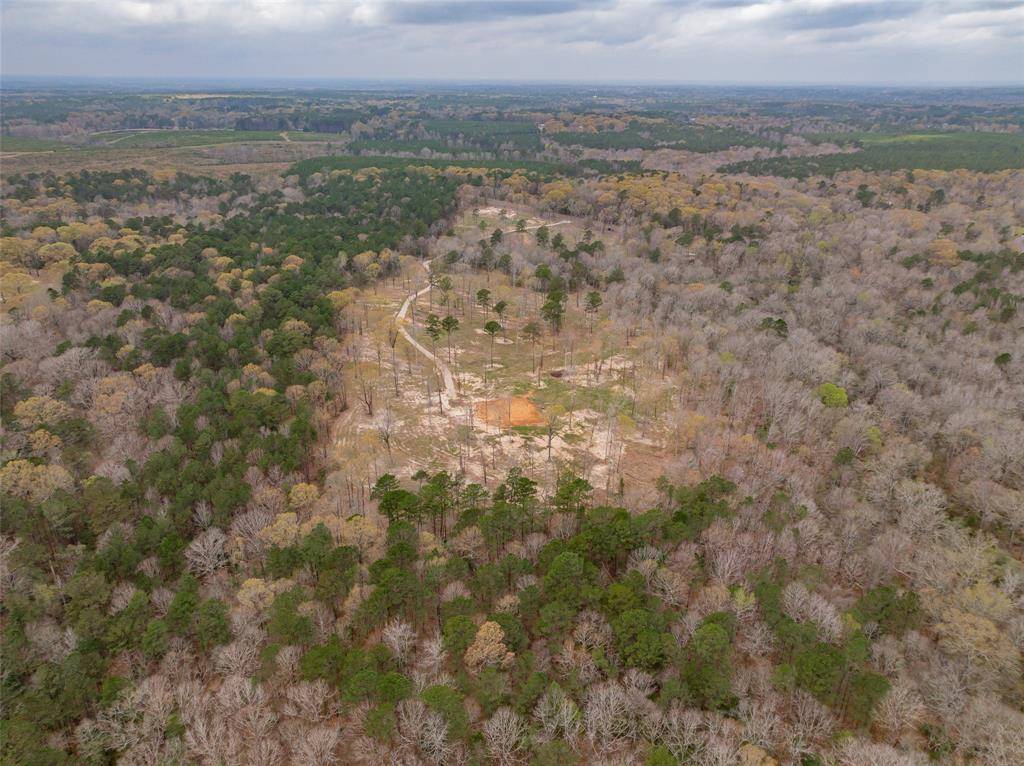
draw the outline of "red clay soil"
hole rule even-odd
[[[489,424],[501,427],[542,425],[547,422],[535,405],[526,396],[516,396],[484,401],[475,405],[475,413],[477,417]]]

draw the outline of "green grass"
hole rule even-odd
[[[66,150],[70,148],[67,144],[55,140],[47,139],[32,138],[8,136],[0,136],[0,151],[7,152],[37,152]]]
[[[829,137],[836,144],[852,144],[862,147],[856,153],[822,155],[810,157],[780,157],[736,163],[720,168],[720,172],[805,178],[814,175],[830,175],[847,170],[858,169],[873,171],[927,169],[944,170],[964,169],[982,172],[991,172],[1024,167],[1024,135],[996,133],[967,132],[963,133],[928,133],[896,134],[865,133],[843,134]]]
[[[288,138],[294,142],[336,142],[346,140],[347,134],[331,133],[303,132],[301,131],[287,131]]]
[[[567,408],[575,391],[575,410],[590,409],[600,413],[607,412],[610,407],[621,409],[627,407],[632,399],[628,396],[611,388],[618,379],[610,376],[604,377],[604,382],[596,386],[572,386],[561,380],[548,377],[546,385],[536,389],[530,396],[538,407],[544,408],[557,403]],[[546,370],[545,375],[550,371]]]
[[[146,148],[185,147],[229,143],[257,141],[284,141],[279,132],[271,131],[196,130],[158,130],[121,133],[113,132],[95,134],[92,138],[103,142],[106,146],[124,148]]]
[[[515,425],[511,426],[511,430],[523,437],[533,438],[547,435],[547,426],[533,426]]]

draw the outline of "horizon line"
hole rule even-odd
[[[539,79],[465,78],[400,76],[369,77],[365,76],[321,76],[305,75],[287,76],[237,75],[99,75],[0,73],[0,89],[8,82],[26,81],[45,82],[97,82],[171,84],[204,83],[209,84],[277,84],[339,84],[348,83],[410,85],[538,86],[639,87],[738,87],[761,88],[869,88],[914,89],[991,88],[1024,89],[1024,80],[1016,81],[985,80],[977,81],[908,81],[904,82],[882,81],[810,81],[788,80],[766,81],[720,80],[622,79]]]

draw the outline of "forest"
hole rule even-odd
[[[638,88],[232,91],[205,94],[95,89],[37,90],[4,92],[0,316],[0,763],[25,766],[287,764],[753,766],[1014,766],[1024,762],[1024,142],[1018,103],[1005,93],[918,92]]]

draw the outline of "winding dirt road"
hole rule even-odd
[[[457,397],[455,378],[448,365],[413,337],[406,329],[406,316],[413,301],[430,290],[429,280],[427,286],[407,296],[395,316],[395,322],[401,334],[411,345],[428,359],[439,371],[444,382],[447,407],[453,402]],[[567,220],[561,220],[553,223],[530,226],[526,227],[526,231],[538,229],[542,226],[552,227],[571,223]],[[421,264],[429,278],[429,267],[432,259],[425,259]],[[520,231],[514,228],[502,233],[510,234]]]
[[[454,377],[449,367],[439,358],[415,339],[406,329],[406,315],[413,301],[430,290],[429,281],[427,286],[411,294],[406,298],[395,317],[396,324],[402,336],[415,348],[435,365],[439,371],[444,382],[446,396],[448,400],[446,404],[450,407],[452,402],[457,396]],[[421,263],[428,276],[430,260],[426,260]]]

